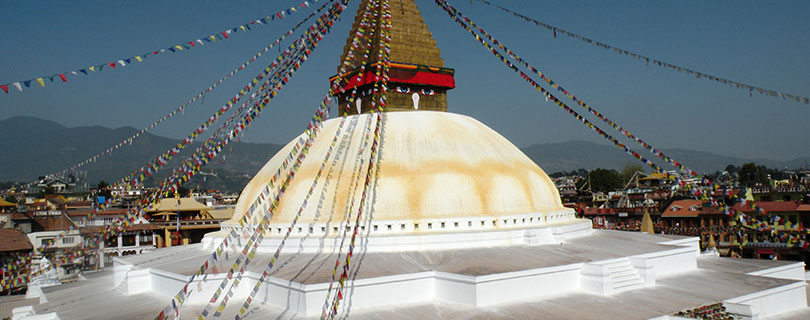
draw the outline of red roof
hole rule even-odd
[[[14,229],[9,229],[5,228],[0,230],[0,252],[15,251],[26,250],[30,250],[34,249],[32,245],[24,234],[20,230]]]
[[[799,207],[799,203],[792,201],[757,201],[753,203],[757,206],[762,208],[768,212],[796,212]],[[756,211],[747,205],[736,204],[733,208],[740,211],[750,213]]]
[[[719,209],[708,206],[709,203],[701,200],[693,200],[676,200],[662,213],[662,217],[696,217],[700,215],[713,215],[724,214]]]
[[[796,211],[805,212],[810,212],[810,204],[802,204],[797,207]]]

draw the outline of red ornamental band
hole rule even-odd
[[[429,67],[391,63],[389,73],[388,83],[402,83],[426,86],[440,87],[450,89],[455,88],[454,74],[453,69]],[[361,77],[360,71],[355,73],[340,82],[341,91],[348,90],[376,82],[375,71],[371,68],[367,68]],[[329,81],[333,81],[337,77],[332,77]]]

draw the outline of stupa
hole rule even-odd
[[[726,259],[700,255],[697,238],[591,229],[591,221],[576,218],[573,210],[562,206],[558,192],[545,172],[505,138],[482,123],[467,116],[447,112],[446,91],[454,87],[452,70],[444,68],[439,51],[413,0],[392,0],[392,62],[390,110],[383,115],[379,153],[373,174],[349,274],[338,317],[401,319],[463,318],[538,319],[666,319],[681,310],[722,303],[732,314],[750,319],[809,316],[803,262]],[[376,124],[362,95],[370,84],[354,76],[340,85],[360,92],[360,108],[340,102],[347,115],[326,121],[273,213],[255,257],[229,299],[236,300],[218,313],[233,319],[255,285],[263,281],[245,318],[308,319],[320,317],[335,274],[334,264],[347,254],[342,242],[353,228],[370,151],[365,139]],[[81,298],[98,292],[80,284],[43,291],[49,302],[33,307],[32,313],[54,312],[67,318],[106,318],[112,310],[118,318],[152,318],[180,290],[228,234],[253,234],[265,209],[254,200],[267,197],[266,188],[300,137],[293,139],[259,171],[242,192],[232,220],[222,224],[222,231],[207,234],[202,244],[161,249],[148,254],[116,258],[112,273],[91,278],[88,283],[102,283],[110,288],[102,303]],[[213,268],[214,272],[194,279],[186,288],[191,292],[179,312],[180,319],[196,319],[221,284],[245,240],[241,237],[227,248]],[[303,211],[298,212],[316,178],[320,179]],[[271,272],[263,274],[270,261],[277,262]],[[370,0],[362,0],[358,17]],[[273,253],[284,243],[276,261]],[[331,157],[325,157],[334,140]],[[357,17],[351,35],[358,27]],[[351,66],[359,73],[359,64]]]

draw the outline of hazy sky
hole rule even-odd
[[[648,66],[628,57],[549,32],[480,3],[456,0],[450,2],[478,22],[509,47],[579,97],[653,145],[662,148],[689,148],[734,156],[788,159],[810,155],[810,105],[762,96],[654,66]],[[629,50],[709,74],[802,96],[810,96],[810,4],[806,1],[637,1],[501,1],[502,5],[561,28]],[[301,1],[242,1],[235,2],[213,1],[1,1],[0,20],[0,84],[113,61],[207,36],[284,9]],[[308,14],[310,10],[202,48],[150,57],[145,62],[29,89],[0,95],[0,120],[19,114],[54,120],[68,126],[95,125],[145,127],[215,82]],[[602,141],[598,136],[544,98],[478,44],[430,0],[416,0],[439,46],[446,65],[456,70],[457,87],[448,94],[449,111],[473,116],[520,146],[573,140]],[[327,78],[333,74],[359,1],[354,0],[343,18],[246,134],[243,141],[284,143],[301,132],[328,86]],[[266,55],[187,110],[184,115],[153,129],[152,133],[178,138],[189,133],[267,64],[272,55]]]

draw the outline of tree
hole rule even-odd
[[[578,189],[590,181],[592,192],[607,192],[621,189],[624,185],[619,174],[616,170],[612,170],[597,168],[588,173],[585,179],[580,180],[577,185]]]
[[[739,180],[741,184],[747,187],[753,187],[757,185],[767,185],[768,180],[767,177],[767,168],[764,166],[757,166],[755,163],[751,162],[750,163],[746,163],[741,166],[738,172]]]
[[[102,180],[101,179],[97,185],[97,192],[98,190],[97,196],[102,196],[108,199],[111,198],[111,190],[108,189],[109,185],[106,181]]]
[[[187,188],[183,186],[180,186],[177,191],[180,197],[189,197],[190,195],[190,190]]]
[[[620,174],[620,179],[622,182],[623,186],[628,183],[628,182],[633,176],[636,172],[638,172],[644,174],[645,172],[642,166],[638,164],[634,164],[630,163],[625,166],[622,170]]]

